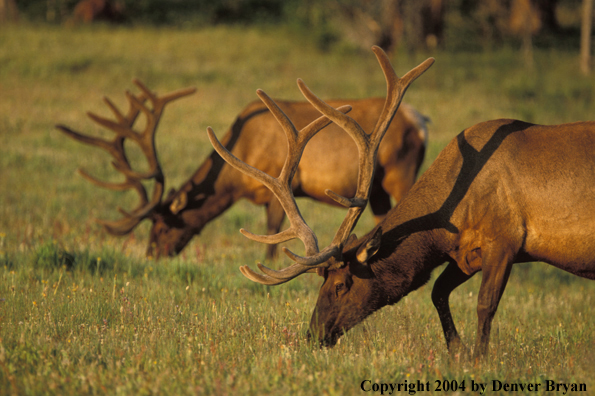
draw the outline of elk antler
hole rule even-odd
[[[281,270],[272,270],[259,263],[258,266],[265,275],[257,274],[247,266],[240,267],[241,272],[250,279],[256,282],[269,285],[281,284],[315,268],[328,268],[331,264],[327,261],[332,257],[339,259],[343,247],[365,208],[369,198],[371,184],[374,174],[378,147],[395,114],[406,91],[410,84],[433,64],[434,59],[430,58],[409,72],[402,78],[398,78],[385,52],[376,45],[373,50],[384,73],[387,83],[387,96],[383,110],[372,133],[368,135],[352,118],[344,114],[348,110],[344,108],[334,109],[313,94],[303,82],[298,79],[298,85],[302,93],[311,104],[320,111],[323,115],[298,133],[289,119],[263,91],[257,91],[259,96],[275,116],[284,129],[288,139],[288,155],[280,176],[276,179],[244,163],[231,154],[220,144],[211,128],[207,130],[212,144],[220,155],[233,166],[266,185],[275,195],[284,208],[291,225],[289,229],[272,236],[258,236],[241,229],[243,234],[251,239],[266,243],[279,243],[298,237],[306,246],[306,257],[298,256],[286,248],[282,249],[295,263]],[[354,139],[359,151],[359,172],[356,193],[353,198],[346,198],[326,189],[327,196],[350,209],[329,246],[321,251],[318,250],[317,240],[315,235],[302,218],[292,192],[291,183],[306,144],[313,135],[330,123],[329,119],[341,127]]]
[[[104,182],[93,177],[83,170],[79,169],[80,174],[95,185],[118,191],[133,189],[138,193],[140,200],[139,206],[129,213],[118,206],[118,210],[125,217],[116,221],[96,220],[101,224],[111,233],[117,235],[123,235],[128,233],[142,220],[148,217],[153,210],[161,201],[164,189],[164,177],[157,156],[155,145],[155,134],[166,104],[179,98],[195,93],[196,88],[188,88],[176,91],[159,97],[138,80],[134,78],[133,83],[143,92],[136,96],[127,91],[126,96],[130,104],[126,116],[105,96],[104,101],[115,116],[115,121],[88,112],[87,115],[96,123],[114,132],[116,136],[111,140],[106,140],[81,134],[63,125],[55,126],[60,130],[72,138],[83,143],[101,148],[111,154],[114,159],[111,165],[125,176],[125,181],[121,183]],[[148,172],[138,172],[133,170],[126,156],[124,145],[125,139],[130,139],[138,144],[148,161],[149,167]],[[146,116],[147,120],[145,128],[142,132],[136,132],[133,128],[134,123],[141,112]],[[145,188],[141,181],[155,179],[155,184],[150,202]],[[151,104],[152,109],[145,105],[147,98]]]
[[[279,177],[275,178],[243,162],[233,155],[220,143],[211,127],[207,128],[209,138],[216,151],[232,166],[261,182],[271,190],[276,196],[287,214],[290,224],[289,228],[275,235],[255,235],[243,229],[239,230],[247,237],[262,243],[276,244],[296,238],[300,239],[305,245],[307,254],[318,254],[318,242],[314,233],[305,222],[294,199],[291,183],[306,145],[311,138],[319,131],[331,123],[327,117],[321,116],[298,132],[292,122],[270,97],[263,90],[258,90],[257,94],[269,109],[281,125],[286,134],[288,142],[288,154]],[[351,106],[344,106],[339,109],[346,112],[351,110]]]

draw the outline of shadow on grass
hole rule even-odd
[[[155,277],[160,279],[169,280],[175,279],[184,283],[191,284],[212,275],[203,273],[206,270],[192,263],[177,259],[159,262],[129,257],[123,253],[109,249],[103,249],[98,253],[86,250],[75,252],[68,252],[53,240],[42,245],[35,250],[31,263],[32,269],[52,272],[66,270],[74,273],[79,272],[96,276],[109,277],[113,275],[126,274],[128,278]]]

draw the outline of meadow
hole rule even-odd
[[[595,389],[595,283],[536,262],[515,266],[494,322],[489,356],[483,363],[448,354],[438,317],[429,297],[433,281],[391,307],[383,309],[349,332],[334,349],[314,349],[304,339],[321,280],[308,274],[279,287],[265,287],[245,279],[237,267],[254,264],[264,258],[264,247],[244,238],[238,231],[241,226],[260,233],[265,229],[264,209],[242,201],[205,228],[177,258],[157,261],[144,257],[150,224],[146,221],[127,237],[111,237],[93,219],[117,219],[116,207],[133,208],[137,196],[99,189],[75,174],[80,166],[101,179],[119,180],[106,153],[68,139],[53,127],[60,122],[85,133],[105,134],[84,115],[86,111],[110,115],[100,98],[105,95],[124,108],[124,91],[136,89],[130,81],[136,77],[159,94],[194,85],[198,93],[169,105],[161,122],[156,142],[168,189],[186,181],[211,150],[205,130],[210,125],[221,137],[242,108],[256,98],[255,89],[261,88],[274,98],[301,99],[295,81],[299,76],[322,98],[356,98],[385,95],[385,83],[373,54],[341,43],[325,53],[307,34],[281,28],[212,27],[196,30],[144,28],[69,28],[27,25],[0,27],[0,395],[80,395],[324,394],[328,395],[374,393],[373,384],[430,382],[433,391],[418,394],[478,394],[470,384],[488,383],[488,395],[511,393],[492,389],[493,381],[543,384],[538,391],[513,394],[565,394],[545,389],[546,382],[584,384],[590,392]],[[437,58],[434,66],[411,86],[404,99],[432,119],[424,171],[450,139],[466,127],[488,119],[508,117],[547,125],[595,118],[595,78],[578,75],[578,55],[575,49],[536,49],[534,67],[527,68],[515,47],[475,53],[463,52],[394,53],[392,61],[400,76],[429,56]],[[475,342],[477,293],[481,279],[480,273],[453,293],[450,304],[461,336],[469,347]],[[300,200],[306,219],[325,246],[343,217],[343,210]],[[366,212],[355,230],[362,235],[374,222]],[[448,381],[449,390],[436,391],[437,381]]]

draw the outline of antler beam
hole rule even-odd
[[[111,154],[114,159],[112,163],[115,169],[125,176],[125,181],[121,183],[104,182],[93,177],[80,168],[79,173],[86,179],[98,186],[118,191],[133,189],[138,193],[140,200],[139,205],[130,213],[121,208],[117,210],[125,216],[117,221],[96,220],[101,224],[111,233],[117,235],[123,235],[131,231],[140,221],[149,216],[152,211],[160,204],[164,189],[164,179],[155,148],[155,134],[166,104],[177,99],[187,96],[195,92],[195,88],[182,89],[159,97],[136,78],[132,81],[142,92],[137,96],[127,91],[126,95],[129,105],[128,113],[124,115],[106,96],[104,101],[115,117],[116,121],[88,112],[87,116],[96,123],[115,133],[114,139],[109,140],[88,136],[73,130],[63,125],[55,126],[68,136],[82,143],[101,148]],[[133,141],[140,147],[147,160],[150,169],[146,172],[139,172],[132,169],[124,148],[124,143],[126,139]],[[133,126],[140,113],[144,114],[147,120],[144,130],[140,132],[135,131]],[[155,184],[150,202],[145,188],[141,181],[155,179]],[[151,103],[151,107],[144,105],[147,100]]]

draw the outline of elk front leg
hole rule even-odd
[[[383,220],[386,215],[390,210],[392,205],[391,202],[391,197],[388,192],[383,186],[382,181],[385,171],[382,167],[377,167],[376,172],[371,187],[369,199],[369,202],[376,224]]]
[[[370,195],[369,201],[371,209],[373,213],[376,224],[378,224],[386,215],[390,211],[391,207],[391,200],[389,194],[380,188],[376,188],[376,186],[374,186]]]
[[[487,354],[492,322],[509,277],[512,266],[512,260],[503,252],[485,254],[482,260],[482,267],[483,275],[478,297],[477,313],[478,315],[478,332],[474,354],[476,358],[483,357]]]
[[[452,317],[449,305],[449,297],[452,291],[463,283],[470,279],[474,275],[467,275],[461,271],[456,262],[449,262],[445,270],[440,275],[435,282],[432,292],[432,301],[437,310],[441,323],[449,352],[453,354],[460,351],[468,352],[462,343]]]
[[[267,225],[267,231],[268,235],[273,235],[279,233],[280,230],[285,217],[285,213],[283,208],[278,200],[274,197],[272,197],[270,202],[266,203]],[[267,246],[266,257],[267,260],[274,260],[278,257],[277,244],[271,244]]]

